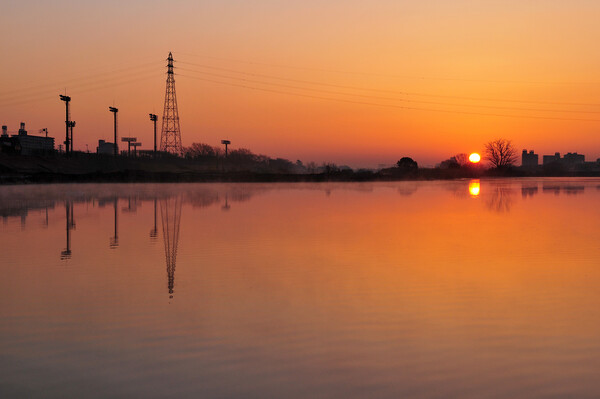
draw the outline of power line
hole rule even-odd
[[[306,94],[289,92],[283,91],[256,87],[240,84],[219,81],[191,76],[178,74],[178,76],[219,84],[273,93],[296,96],[315,99],[348,103],[400,109],[436,112],[458,114],[499,117],[518,118],[552,120],[574,121],[595,122],[600,122],[600,119],[565,118],[557,117],[534,116],[501,114],[473,112],[467,111],[447,110],[427,108],[412,107],[390,104],[385,104],[336,98],[318,96]]]
[[[126,74],[122,74],[119,76],[112,76],[99,79],[96,77],[90,77],[80,80],[77,84],[77,80],[71,81],[61,84],[48,84],[46,89],[41,89],[31,93],[26,93],[22,94],[20,91],[11,97],[0,98],[0,103],[12,102],[22,100],[22,99],[26,100],[40,96],[50,92],[54,93],[58,90],[63,90],[65,86],[70,87],[77,87],[109,83],[109,82],[126,78],[130,76],[137,77],[145,74],[158,72],[158,68],[156,72],[151,70],[145,71],[134,71]]]
[[[85,88],[76,88],[68,91],[69,93],[80,94],[103,89],[106,88],[110,88],[150,79],[155,79],[164,74],[159,74],[153,73],[150,75],[140,76],[140,77],[123,81],[119,81],[112,83],[97,83]],[[55,90],[51,96],[50,94],[38,95],[27,99],[15,100],[17,101],[7,100],[0,101],[0,105],[5,106],[15,106],[47,100],[55,99],[56,95]]]
[[[159,65],[157,62],[153,62],[131,67],[123,68],[102,72],[92,75],[88,75],[76,78],[70,78],[62,79],[61,82],[45,83],[33,86],[25,87],[23,88],[19,87],[18,93],[37,92],[44,88],[50,88],[54,89],[58,86],[64,87],[65,83],[72,84],[75,82],[91,80],[92,79],[97,80],[98,76],[111,75],[111,79],[115,79],[112,76],[119,72],[125,71],[130,72],[124,75],[138,74],[146,70],[154,68],[158,70]],[[7,92],[0,94],[0,98],[5,97],[10,93]]]
[[[587,106],[600,107],[600,103],[585,103],[563,102],[540,101],[513,99],[499,99],[476,97],[457,96],[430,94],[406,91],[401,91],[351,86],[320,82],[310,81],[298,79],[285,78],[278,76],[245,72],[237,70],[206,65],[182,61],[177,61],[183,64],[191,65],[203,68],[211,69],[240,74],[248,76],[254,76],[277,80],[309,84],[322,86],[349,89],[363,91],[379,92],[384,93],[415,96],[439,98],[457,99],[473,101],[503,102],[514,103],[536,104],[555,105],[582,106]]]
[[[140,57],[140,62],[142,59],[145,63],[136,63],[130,66],[125,66],[128,64],[120,64],[116,70],[114,64],[100,66],[94,63],[94,67],[84,69],[80,68],[73,72],[69,72],[69,80],[80,79],[79,77],[72,77],[75,76],[84,75],[83,78],[85,78],[102,74],[108,74],[121,71],[144,67],[144,66],[153,64],[163,66],[154,56],[152,57]],[[23,88],[29,91],[29,89],[47,85],[50,78],[45,76],[41,79],[28,82],[31,86]],[[58,76],[53,80],[63,82],[66,80],[62,77]],[[154,62],[146,62],[144,61],[154,58]],[[36,82],[40,82],[37,85]]]
[[[206,58],[221,61],[231,62],[278,68],[321,72],[338,74],[370,76],[422,80],[457,81],[470,82],[493,83],[507,83],[555,85],[573,85],[577,84],[584,85],[588,85],[593,84],[597,86],[600,82],[568,81],[563,82],[551,81],[533,81],[511,80],[477,79],[454,77],[439,77],[427,76],[401,75],[378,73],[359,71],[350,71],[322,68],[318,68],[268,63],[244,60],[220,57],[216,57],[208,55],[202,55],[184,52],[177,53],[193,57]]]
[[[544,112],[567,113],[599,114],[600,111],[566,110],[535,108],[526,108],[473,104],[458,104],[430,101],[416,100],[401,98],[388,97],[368,95],[310,88],[290,85],[281,84],[235,77],[207,72],[193,70],[185,68],[180,68],[180,70],[199,73],[206,75],[246,82],[300,90],[311,91],[328,94],[352,96],[370,99],[422,104],[439,105],[455,107],[464,107],[490,109],[498,109],[503,110]]]

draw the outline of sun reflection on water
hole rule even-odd
[[[472,197],[478,197],[480,193],[480,180],[478,179],[474,179],[469,182],[469,184],[468,188],[469,192]]]

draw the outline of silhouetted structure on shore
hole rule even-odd
[[[107,155],[114,154],[114,143],[108,142],[104,140],[98,140],[98,145],[96,149],[96,153],[99,154],[103,154]]]
[[[166,87],[161,136],[161,143],[160,150],[181,156],[183,155],[177,101],[175,87],[174,70],[172,53],[169,53],[168,59]]]
[[[71,99],[71,97],[69,96],[63,95],[59,95],[60,100],[65,102],[66,109],[65,128],[66,126],[65,141],[64,140],[65,148],[65,154],[69,155],[72,151],[70,144],[69,132],[70,126],[70,114],[69,107]]]
[[[570,167],[576,165],[585,163],[585,155],[576,153],[570,153],[570,152],[566,154],[561,158],[560,154],[561,153],[557,152],[553,155],[543,155],[543,164],[544,166],[552,164],[559,164]]]
[[[542,158],[542,165],[539,164],[539,156],[532,150],[523,150],[521,161],[521,170],[540,175],[561,175],[567,173],[596,173],[600,172],[600,159],[595,162],[585,162],[585,155],[576,152],[572,153],[570,152],[561,157],[559,151],[552,155],[544,155]]]
[[[115,156],[118,155],[117,130],[117,118],[118,108],[113,107],[109,107],[109,111],[114,114],[114,145],[113,149],[114,151],[113,153]]]
[[[41,136],[29,135],[25,127],[25,123],[21,121],[18,133],[9,137],[7,126],[2,126],[2,134],[0,137],[0,152],[27,155],[38,155],[49,154],[54,151],[54,137],[47,137],[47,129],[43,129],[45,136]]]
[[[522,167],[529,170],[536,170],[539,164],[539,155],[535,153],[531,149],[528,153],[526,149],[524,149],[522,153],[522,160],[521,158]]]

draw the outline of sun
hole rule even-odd
[[[472,163],[479,163],[481,159],[481,156],[477,153],[471,153],[469,157],[469,161]]]

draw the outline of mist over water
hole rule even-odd
[[[599,397],[600,336],[600,225],[600,179],[558,179],[550,178],[377,183],[269,184],[83,184],[0,187],[0,275],[0,397],[287,397],[492,398]]]

